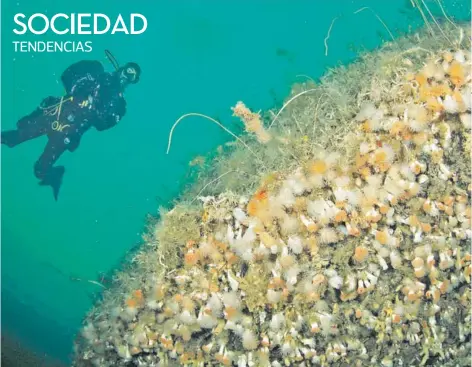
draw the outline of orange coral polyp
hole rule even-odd
[[[376,234],[376,240],[383,245],[385,245],[387,243],[388,239],[388,233],[387,235],[386,231],[377,231]]]
[[[353,257],[355,261],[360,262],[364,261],[367,258],[368,254],[368,249],[362,246],[359,246],[355,248],[355,252]]]
[[[133,298],[134,298],[139,301],[139,300],[143,300],[144,299],[142,290],[138,289],[133,292]]]
[[[387,161],[387,155],[385,151],[381,150],[375,153],[375,163],[378,164],[383,163]]]
[[[327,165],[324,161],[320,160],[316,160],[318,161],[313,162],[310,168],[310,171],[315,174],[324,174],[327,170]]]
[[[420,146],[426,143],[429,137],[427,133],[425,132],[421,132],[416,134],[413,136],[413,142],[418,146]],[[441,107],[442,109],[442,106]]]
[[[361,131],[365,132],[366,133],[372,132],[372,129],[371,124],[369,120],[366,120],[360,127]]]
[[[443,105],[439,103],[439,102],[436,98],[432,97],[428,97],[425,102],[426,102],[426,108],[434,112],[440,112],[444,110],[444,109]]]
[[[465,78],[464,74],[464,70],[462,65],[456,61],[453,61],[450,66],[448,71],[449,77],[452,83],[456,86],[461,86],[464,82],[464,78]]]
[[[450,89],[447,85],[442,84],[440,85],[433,86],[429,88],[429,95],[432,97],[439,97],[444,96],[450,93],[451,90]]]
[[[368,155],[362,155],[359,153],[357,153],[356,156],[356,168],[358,169],[364,166],[368,163]]]
[[[254,196],[254,199],[259,201],[263,201],[267,199],[268,197],[267,190],[265,189],[259,189]]]
[[[253,199],[253,200],[250,201],[247,206],[247,211],[250,216],[256,216],[257,212],[259,206],[257,201]]]
[[[198,260],[198,255],[194,252],[187,252],[185,255],[185,264],[188,266],[192,266],[197,264],[199,259]]]
[[[263,210],[267,208],[268,200],[268,194],[266,189],[262,188],[256,192],[250,201],[247,206],[247,212],[250,216],[257,217],[261,214]]]
[[[390,134],[394,136],[397,136],[402,134],[405,129],[405,123],[402,121],[397,121],[391,125]]]
[[[225,308],[225,317],[227,320],[231,320],[234,319],[237,314],[237,309],[229,306]]]
[[[136,308],[138,305],[136,300],[132,298],[128,298],[126,301],[126,305],[130,308]]]
[[[346,211],[342,210],[340,210],[335,216],[335,221],[339,223],[340,222],[345,222],[347,219],[347,215]]]
[[[428,83],[427,78],[424,74],[420,73],[418,73],[415,77],[416,82],[417,82],[420,87],[426,85]]]

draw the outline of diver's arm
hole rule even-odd
[[[118,122],[114,116],[109,116],[104,120],[102,119],[95,121],[93,125],[97,131],[102,131],[107,130],[115,126]]]
[[[61,80],[63,84],[67,94],[73,94],[74,89],[78,87],[77,84],[80,81],[88,80],[93,81],[97,80],[104,72],[103,66],[100,62],[88,60],[84,60],[73,64],[66,69],[61,76]]]
[[[116,105],[110,106],[110,112],[105,114],[102,118],[98,119],[94,124],[95,128],[99,131],[103,131],[111,128],[118,124],[119,121],[123,118],[126,113],[126,102],[121,95]]]

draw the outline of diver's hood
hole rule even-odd
[[[114,67],[117,73],[118,74],[126,79],[129,84],[135,84],[139,82],[141,72],[141,68],[137,63],[131,62],[126,63],[125,65],[120,67],[116,59],[109,50],[105,50],[105,54]]]
[[[133,62],[129,62],[126,64],[117,71],[120,75],[120,77],[122,76],[126,78],[129,83],[134,84],[138,83],[140,78],[141,70],[140,66],[137,64]]]

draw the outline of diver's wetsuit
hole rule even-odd
[[[42,154],[35,164],[34,169],[35,176],[40,180],[40,184],[52,186],[55,198],[57,199],[65,168],[61,166],[54,167],[55,163],[66,150],[73,152],[79,145],[81,137],[87,130],[93,127],[100,131],[108,129],[116,125],[126,112],[126,103],[123,97],[120,79],[117,73],[106,73],[101,63],[97,61],[81,61],[69,67],[63,74],[61,78],[67,94],[63,98],[47,97],[36,110],[29,115],[22,118],[17,122],[17,129],[3,132],[1,134],[1,143],[13,147],[21,143],[44,135],[48,135],[48,142]]]

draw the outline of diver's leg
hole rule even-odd
[[[51,116],[44,115],[42,110],[39,108],[29,115],[24,117],[17,122],[17,129],[1,132],[1,144],[4,144],[10,147],[13,147],[19,144],[46,134],[50,128]]]
[[[62,134],[57,134],[57,136],[51,136],[42,154],[35,164],[34,171],[35,176],[40,180],[40,185],[48,186],[52,187],[55,200],[59,199],[58,198],[60,187],[62,183],[62,178],[65,171],[64,166],[58,166],[54,167],[54,164],[66,149],[67,145],[64,141]]]

